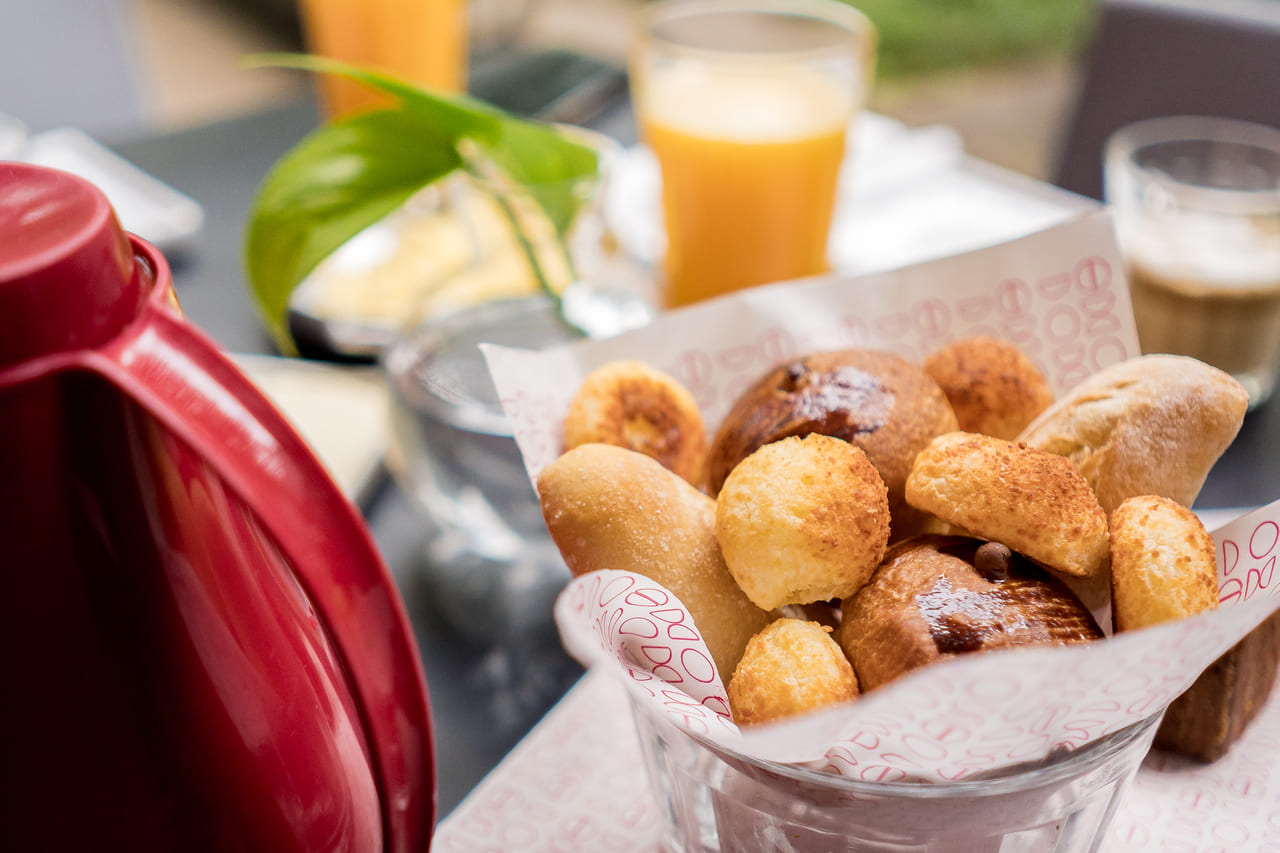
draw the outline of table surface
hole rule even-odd
[[[422,551],[427,530],[400,490],[386,479],[362,506],[376,540],[401,589],[416,631],[430,691],[436,738],[440,818],[448,814],[581,676],[581,668],[562,651],[548,612],[546,622],[511,634],[479,640],[456,628],[457,621],[445,618],[426,584]],[[242,263],[242,232],[253,193],[273,163],[317,124],[317,112],[311,100],[302,98],[256,114],[170,134],[114,143],[111,147],[134,164],[197,200],[206,210],[204,229],[179,253],[170,256],[178,296],[190,320],[231,352],[262,353],[274,351],[250,304]],[[1280,498],[1280,452],[1270,439],[1280,434],[1280,396],[1247,417],[1239,436],[1212,473],[1197,505],[1203,507],[1254,506]],[[620,100],[590,122],[591,126],[627,143],[635,138],[635,127],[626,100]]]

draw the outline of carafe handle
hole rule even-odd
[[[153,292],[137,321],[107,345],[81,353],[81,364],[112,382],[157,420],[201,455],[254,512],[291,564],[298,581],[322,617],[355,690],[367,728],[381,790],[389,851],[425,850],[434,822],[433,745],[423,672],[411,628],[393,583],[357,510],[341,493],[309,448],[263,396],[205,335],[188,324],[167,304],[167,292]]]

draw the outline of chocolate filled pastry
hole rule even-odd
[[[998,543],[960,536],[923,536],[891,546],[881,566],[859,593],[842,604],[843,618],[838,640],[853,665],[862,692],[868,692],[920,667],[967,653],[1021,646],[1061,646],[1093,641],[1103,636],[1088,610],[1061,584],[1027,560]]]
[[[731,469],[757,449],[782,438],[817,433],[842,439],[864,450],[887,487],[892,524],[891,539],[901,539],[921,529],[930,516],[907,506],[903,495],[905,482],[914,456],[935,436],[959,428],[955,414],[939,386],[918,367],[893,354],[871,350],[853,349],[808,355],[785,362],[764,375],[739,397],[715,434],[708,461],[708,485],[712,494],[718,493]]]

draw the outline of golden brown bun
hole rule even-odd
[[[721,557],[715,534],[715,502],[649,457],[633,451],[601,444],[591,444],[572,449],[542,470],[538,478],[538,490],[546,525],[574,576],[601,569],[632,571],[658,582],[675,594],[690,612],[713,657],[722,679],[734,670],[749,639],[768,622],[768,615],[750,602],[731,577]]]
[[[1053,402],[1054,396],[1049,384],[1034,363],[1017,347],[1000,339],[980,336],[958,340],[933,353],[924,361],[922,368],[940,387],[950,402],[958,420],[960,430],[985,434],[1012,441],[1038,415]]]
[[[1017,555],[1007,557],[1007,578],[996,582],[980,574],[974,564],[983,562],[979,549],[999,549],[998,545],[967,537],[921,536],[892,546],[870,582],[854,597],[844,602],[839,641],[852,663],[863,694],[919,667],[970,652],[1028,645],[1066,645],[1092,641],[1103,636],[1089,613],[1067,590]]]
[[[715,435],[708,463],[709,491],[716,495],[732,468],[761,446],[785,437],[818,433],[846,440],[865,451],[887,486],[895,540],[918,530],[926,518],[903,501],[903,488],[913,457],[935,436],[958,428],[955,413],[937,385],[920,368],[893,354],[870,350],[854,349],[810,355],[783,363],[756,381],[736,402]]]
[[[1167,711],[1156,734],[1154,747],[1171,751],[1205,762],[1211,762],[1222,756],[1245,731],[1266,702],[1275,682],[1280,651],[1280,612],[1268,618],[1207,669],[1188,690],[1174,701]]]
[[[1148,494],[1168,497],[1187,507],[1192,506],[1211,468],[1237,434],[1247,408],[1248,394],[1231,375],[1191,358],[1167,355],[1149,355],[1113,365],[1088,378],[1034,420],[1018,438],[1029,445],[1070,459],[1079,468],[1108,514],[1129,497]]]
[[[728,684],[728,698],[735,723],[745,726],[769,722],[857,698],[858,689],[853,670],[840,647],[831,637],[828,629],[814,622],[783,618],[772,622],[751,639]]]
[[[672,377],[640,361],[615,361],[603,365],[589,373],[571,401],[564,424],[566,447],[570,449],[587,443],[603,443],[627,448],[648,455],[694,485],[700,485],[703,479],[707,445],[706,432],[700,411],[692,395]]]
[[[865,583],[882,558],[889,535],[889,510],[885,485],[863,451],[840,439],[813,433],[802,439],[790,437],[765,445],[743,460],[730,474],[716,500],[716,532],[726,564],[740,587],[757,606],[767,610],[790,604],[803,604],[850,596]]]
[[[1002,542],[1015,551],[1051,569],[1073,576],[1088,577],[1105,568],[1109,549],[1107,517],[1081,474],[1065,458],[1019,444],[975,433],[955,432],[936,438],[917,456],[906,486],[906,501],[981,538]]]
[[[1113,627],[1115,631],[1134,630],[1185,617],[1217,607],[1219,595],[1214,542],[1197,517],[1189,510],[1171,499],[1155,496],[1138,496],[1124,501],[1110,516],[1110,542]]]

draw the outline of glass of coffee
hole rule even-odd
[[[1116,219],[1117,236],[1128,263],[1133,306],[1142,352],[1190,355],[1232,374],[1249,392],[1251,409],[1270,397],[1280,362],[1280,130],[1243,122],[1205,117],[1171,117],[1142,121],[1121,129],[1108,140],[1105,156],[1105,193]]]

